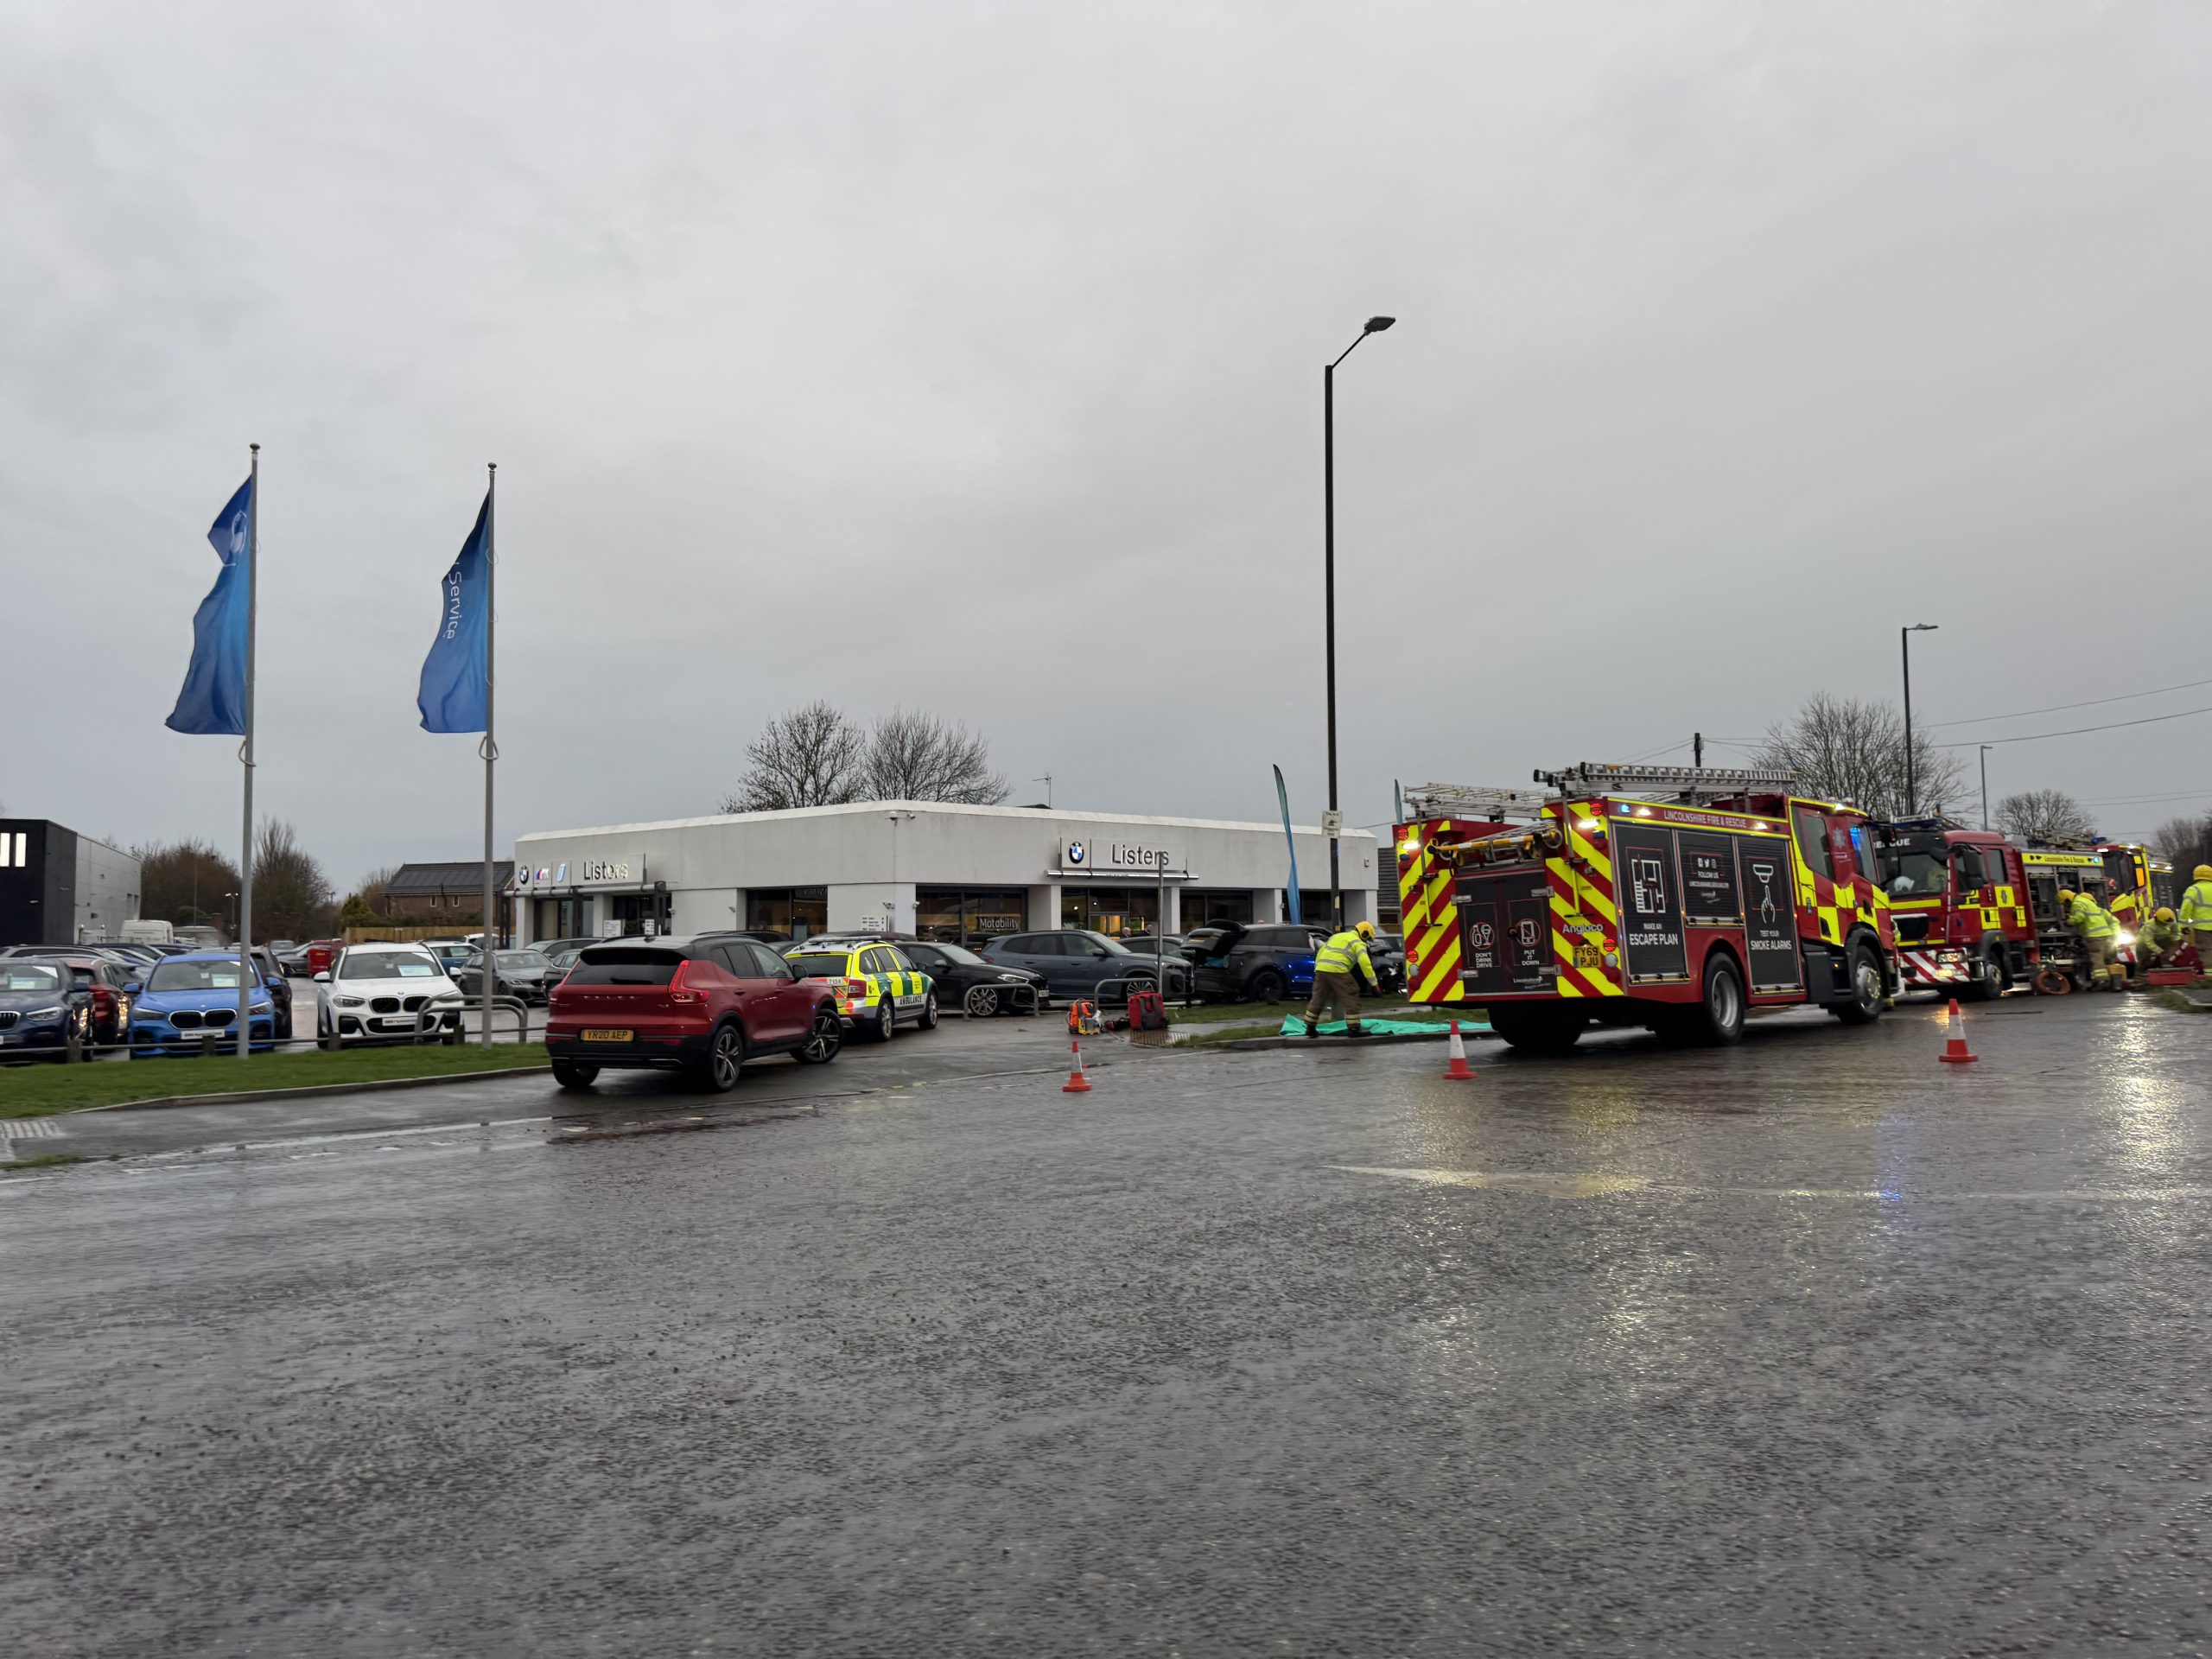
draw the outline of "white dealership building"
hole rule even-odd
[[[804,937],[823,931],[886,929],[974,945],[1019,932],[1072,925],[1116,935],[1185,931],[1211,921],[1271,922],[1287,918],[1293,848],[1304,921],[1329,918],[1329,843],[1319,828],[1297,828],[1287,842],[1281,825],[896,800],[543,832],[517,840],[513,882],[520,936],[524,941],[750,927]],[[1379,841],[1370,831],[1347,829],[1341,836],[1341,883],[1347,921],[1375,918]]]

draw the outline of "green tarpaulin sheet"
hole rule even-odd
[[[1448,1030],[1448,1020],[1416,1020],[1370,1018],[1363,1020],[1363,1030],[1372,1034],[1414,1034],[1440,1033]],[[1303,1036],[1305,1027],[1302,1016],[1290,1015],[1285,1018],[1281,1033],[1287,1036]],[[1463,1035],[1490,1030],[1486,1021],[1464,1017],[1459,1022]],[[1344,1033],[1347,1027],[1342,1020],[1322,1022],[1319,1029],[1323,1035]]]

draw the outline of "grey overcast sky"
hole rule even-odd
[[[1535,766],[1643,753],[1698,729],[1740,744],[1815,691],[1893,698],[1901,622],[1940,623],[1916,655],[1916,713],[1949,721],[2212,677],[2205,554],[2212,499],[2212,9],[2194,3],[1045,4],[5,4],[0,7],[0,588],[8,694],[0,803],[119,840],[238,835],[233,744],[164,729],[214,563],[204,530],[264,445],[259,804],[296,823],[341,887],[378,862],[469,855],[480,833],[474,740],[421,733],[413,699],[445,569],[500,462],[501,834],[711,811],[764,715],[818,696],[866,715],[906,702],[982,727],[1017,793],[1090,809],[1267,818],[1279,761],[1303,823],[1322,806],[1320,369],[1376,311],[1402,319],[1339,371],[1338,465],[1344,777],[1351,821],[1385,819],[1392,779],[1520,783]],[[2120,833],[2212,804],[2211,716],[1997,749],[1991,788],[2066,787]],[[1944,729],[2005,735],[2212,705],[2212,687],[2072,715]]]

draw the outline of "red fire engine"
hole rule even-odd
[[[1986,1000],[2033,982],[2040,964],[2037,920],[2031,912],[2030,874],[2020,850],[1998,832],[1974,830],[1945,817],[1882,823],[1875,826],[1884,888],[1890,900],[1904,987]]]
[[[1408,821],[1395,828],[1409,999],[1417,1003],[1484,1008],[1495,1032],[1517,1048],[1561,1053],[1592,1024],[1649,1027],[1672,1040],[1733,1043],[1749,1009],[1812,1003],[1854,1025],[1873,1021],[1900,985],[1893,929],[1869,821],[1855,809],[1798,798],[1789,774],[1739,769],[1582,766],[1535,776],[1543,791],[1424,785],[1407,792]]]

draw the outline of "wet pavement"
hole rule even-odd
[[[1211,1056],[1102,1045],[1094,1093],[1060,1095],[1044,1028],[918,1039],[785,1084],[764,1068],[724,1101],[639,1090],[562,1122],[549,1084],[474,1084],[467,1109],[382,1131],[157,1152],[0,1185],[0,1414],[7,1648],[27,1654],[1770,1654],[2193,1653],[2212,1645],[2205,1541],[2212,1351],[2203,1316],[2212,1236],[2212,1023],[2121,998],[2012,1001],[1973,1020],[1980,1065],[1942,1068],[1930,1015],[1903,1009],[1866,1033],[1800,1014],[1759,1021],[1735,1051],[1673,1052],[1635,1039],[1542,1062],[1475,1046],[1476,1083],[1445,1083],[1436,1046]]]

